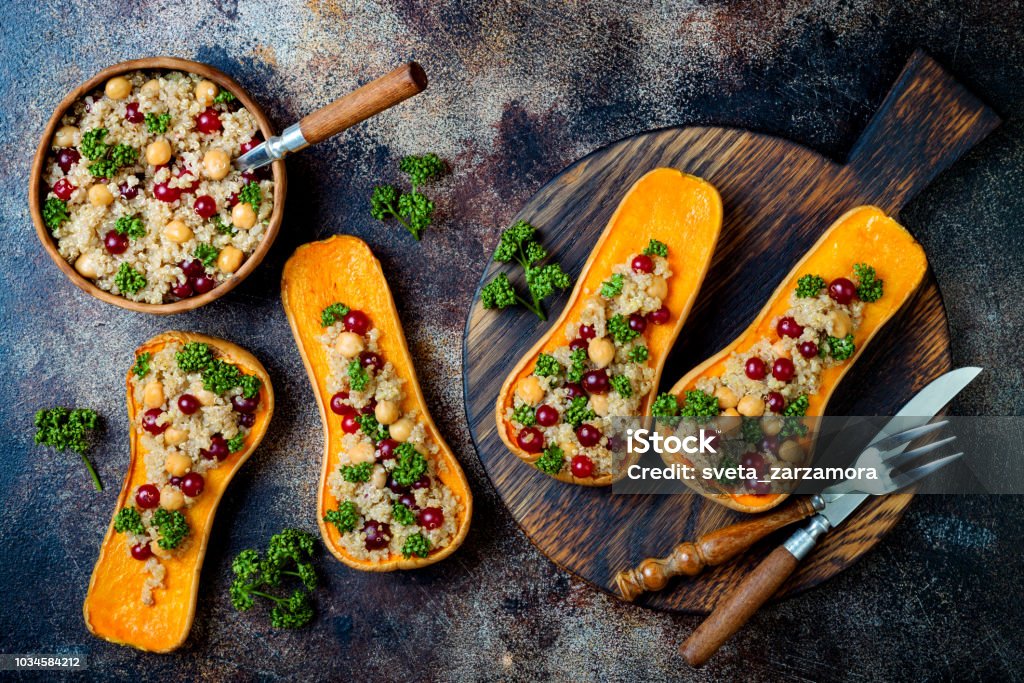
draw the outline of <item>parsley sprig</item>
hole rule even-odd
[[[572,282],[558,263],[541,264],[550,255],[537,239],[536,228],[522,219],[502,233],[499,245],[494,255],[496,261],[504,263],[516,262],[523,268],[528,289],[530,293],[530,302],[519,295],[505,273],[500,273],[481,290],[481,302],[486,309],[502,309],[517,303],[524,306],[542,320],[548,319],[541,302],[554,294],[555,290],[565,290]]]

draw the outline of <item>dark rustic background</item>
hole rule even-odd
[[[1023,511],[1017,498],[919,498],[895,532],[849,572],[810,592],[765,610],[701,673],[687,670],[675,648],[698,621],[623,605],[563,573],[532,548],[499,503],[470,444],[462,408],[459,352],[466,307],[500,229],[528,197],[563,166],[610,141],[652,128],[687,123],[738,125],[785,136],[841,158],[914,48],[926,48],[1006,118],[1006,124],[903,211],[903,221],[926,247],[949,308],[955,362],[988,367],[957,407],[966,414],[1021,414],[1024,353],[1020,345],[1024,135],[1024,12],[1019,3],[867,2],[666,3],[662,6],[616,1],[551,3],[337,2],[176,1],[9,3],[0,17],[0,273],[0,344],[5,374],[0,383],[0,653],[80,652],[90,656],[89,678],[206,679],[363,678],[469,680],[625,680],[641,678],[710,680],[1019,679],[1024,662],[1021,612]],[[113,61],[167,53],[208,62],[232,74],[259,99],[278,128],[406,59],[420,60],[432,80],[427,93],[337,139],[288,160],[290,187],[285,225],[264,266],[230,295],[199,311],[163,320],[111,308],[81,293],[65,281],[34,240],[25,197],[30,156],[51,109],[70,88]],[[301,633],[271,632],[260,615],[235,615],[225,596],[231,555],[289,524],[312,529],[321,440],[317,411],[276,294],[282,264],[297,244],[341,231],[365,237],[386,266],[438,425],[462,460],[476,494],[477,510],[467,543],[451,558],[424,571],[380,576],[360,574],[324,557],[319,620]],[[280,406],[263,447],[240,473],[222,503],[205,568],[196,622],[187,645],[174,656],[147,655],[97,641],[86,632],[79,612],[86,585],[127,462],[122,377],[137,343],[171,326],[224,336],[250,348],[271,370]],[[367,198],[374,183],[396,178],[398,157],[434,150],[450,161],[454,173],[434,189],[442,219],[420,243],[368,217]],[[56,456],[31,445],[31,413],[54,402],[95,407],[106,417],[105,437],[92,455],[108,488],[98,495],[74,456]]]

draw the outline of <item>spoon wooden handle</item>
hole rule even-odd
[[[816,512],[809,498],[800,498],[792,504],[772,513],[718,529],[702,536],[693,542],[684,542],[676,546],[670,554],[663,558],[649,558],[642,561],[637,567],[621,571],[616,576],[616,583],[624,599],[631,601],[644,592],[662,590],[671,578],[679,575],[696,576],[706,567],[726,563],[748,549],[755,543],[769,534],[783,527],[811,516]]]
[[[421,66],[415,62],[409,62],[386,75],[368,83],[301,119],[299,126],[306,142],[311,145],[322,141],[362,121],[423,91],[427,85],[427,77]]]

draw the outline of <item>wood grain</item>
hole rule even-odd
[[[638,135],[600,149],[564,170],[540,190],[515,217],[538,225],[548,246],[572,276],[576,276],[625,189],[646,172],[658,166],[675,167],[708,180],[718,188],[725,204],[725,219],[717,251],[700,296],[667,363],[663,377],[667,386],[743,330],[781,279],[835,218],[856,205],[874,203],[893,215],[939,173],[997,126],[1000,119],[922,52],[916,52],[853,150],[849,163],[837,163],[793,142],[744,130],[709,127],[671,128]],[[546,330],[526,310],[484,311],[477,298],[468,317],[464,345],[464,389],[468,423],[483,465],[509,510],[535,545],[558,565],[616,595],[615,574],[649,557],[665,555],[679,542],[748,517],[692,495],[613,495],[611,491],[561,484],[522,463],[502,446],[494,423],[493,402],[508,371]],[[951,368],[948,327],[940,291],[930,273],[925,284],[900,315],[878,335],[830,403],[830,415],[891,415],[930,379]],[[872,499],[841,527],[827,535],[781,589],[782,596],[806,589],[841,571],[873,546],[898,521],[911,497],[904,494]],[[735,561],[639,598],[636,604],[676,611],[705,613],[774,547],[768,540]],[[501,269],[493,261],[484,272],[481,286]],[[550,313],[557,313],[565,303],[565,294],[550,303]]]

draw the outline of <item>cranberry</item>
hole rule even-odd
[[[764,378],[766,373],[766,367],[764,361],[757,357],[751,357],[745,362],[744,371],[747,377],[752,380],[760,380]]]
[[[779,319],[776,329],[780,337],[786,337],[797,338],[803,333],[804,329],[803,327],[799,325],[793,317],[786,316]]]
[[[137,124],[143,122],[145,118],[144,114],[140,110],[140,106],[138,102],[129,102],[126,106],[124,118],[128,122]]]
[[[347,434],[353,434],[359,431],[361,425],[358,419],[359,415],[354,410],[353,412],[345,414],[342,419],[342,429]]]
[[[759,452],[751,451],[744,454],[741,459],[740,463],[743,468],[754,469],[757,473],[759,477],[766,471],[766,464],[763,456]]]
[[[628,325],[631,330],[641,334],[646,330],[647,322],[645,318],[638,313],[632,313],[628,319]]]
[[[647,318],[652,324],[661,325],[667,323],[670,318],[670,312],[666,305],[661,307],[661,308],[648,314]]]
[[[385,548],[390,544],[391,538],[390,528],[388,524],[369,519],[362,528],[362,531],[365,535],[365,546],[368,551],[379,550]]]
[[[440,528],[444,521],[444,515],[441,507],[426,507],[421,510],[417,516],[417,522],[424,528],[430,530]]]
[[[127,235],[123,235],[111,229],[104,237],[104,245],[109,254],[121,254],[125,252],[130,244]]]
[[[560,418],[558,410],[551,406],[544,404],[538,407],[535,414],[537,423],[545,427],[552,426],[558,423]]]
[[[227,199],[225,203],[227,208],[232,208],[238,204],[239,200],[238,193],[232,193]]]
[[[142,425],[145,430],[151,434],[156,435],[162,434],[168,428],[169,424],[158,424],[157,420],[164,412],[159,408],[152,408],[144,412],[142,420]]]
[[[584,447],[590,447],[597,446],[600,442],[602,434],[598,428],[585,422],[576,429],[576,436],[580,443]]]
[[[175,177],[180,178],[187,176],[190,177],[194,177],[192,171],[185,167],[175,167],[172,172]],[[199,180],[195,180],[187,186],[180,187],[180,191],[183,193],[193,193],[198,188]]]
[[[195,396],[185,393],[178,398],[177,404],[179,409],[183,414],[188,415],[194,414],[200,407],[200,402]]]
[[[780,381],[786,382],[792,379],[795,373],[794,365],[792,360],[785,357],[780,357],[773,362],[772,369],[772,374],[774,378]]]
[[[243,413],[239,415],[238,421],[240,425],[247,428],[250,428],[255,425],[256,417],[254,413]]]
[[[361,414],[366,415],[371,415],[375,413],[377,402],[375,398],[370,398],[360,411]]]
[[[151,509],[155,508],[159,505],[160,493],[159,489],[153,484],[144,484],[137,489],[135,496],[136,504],[143,509]]]
[[[61,178],[52,186],[53,193],[59,198],[66,201],[70,199],[72,194],[76,188],[67,178]]]
[[[171,286],[171,293],[176,297],[183,299],[193,296],[194,292],[192,286],[188,280]]]
[[[571,461],[571,472],[574,477],[582,479],[592,476],[594,467],[592,460],[587,455],[575,455]]]
[[[412,484],[411,488],[414,490],[425,489],[429,489],[431,485],[431,481],[430,477],[425,474]]]
[[[257,408],[259,404],[259,393],[251,399],[241,395],[236,395],[232,397],[231,401],[234,411],[241,413],[253,413]]]
[[[223,460],[228,457],[229,451],[226,440],[220,434],[216,434],[211,437],[210,446],[206,449],[201,449],[200,452],[204,458],[211,459]]]
[[[148,560],[152,555],[152,551],[148,542],[146,543],[138,544],[131,547],[130,551],[133,558],[140,561]]]
[[[263,140],[258,132],[254,137],[247,142],[241,144],[240,150],[242,154],[249,152],[263,142]]]
[[[762,481],[758,479],[750,479],[745,482],[747,487],[753,494],[762,495],[769,493],[771,489],[770,482]]]
[[[531,427],[526,427],[519,431],[517,438],[517,443],[520,448],[528,453],[538,453],[542,451],[544,447],[544,438],[539,429]]]
[[[199,260],[193,259],[194,260],[183,261],[178,264],[184,274],[189,277],[196,277],[205,274],[205,268]]]
[[[153,186],[153,196],[158,200],[166,203],[170,203],[176,201],[180,198],[181,192],[180,188],[170,187],[166,181],[162,183],[158,183]]]
[[[386,487],[394,494],[399,495],[409,492],[410,487],[401,485],[396,481],[389,475],[386,483]]]
[[[126,181],[119,184],[119,193],[122,198],[126,200],[131,200],[138,196],[139,190],[139,185],[129,185]]]
[[[185,495],[193,498],[199,496],[203,491],[205,483],[203,476],[196,472],[190,472],[182,477],[180,488]]]
[[[765,436],[760,443],[759,447],[762,452],[769,453],[778,456],[779,440],[777,436]]]
[[[588,341],[596,337],[596,332],[593,326],[587,325],[581,325],[578,331],[580,338]]]
[[[349,398],[349,393],[346,391],[341,391],[334,394],[331,398],[330,405],[332,412],[338,415],[345,415],[354,411],[353,407],[344,402]]]
[[[767,406],[770,411],[774,413],[781,413],[785,406],[785,400],[781,393],[774,391],[768,393],[767,398]]]
[[[564,385],[567,397],[571,400],[578,397],[582,397],[586,396],[586,393],[580,384],[571,382]]]
[[[222,125],[218,113],[212,108],[208,108],[199,114],[196,120],[196,127],[200,132],[209,134],[218,132],[222,130]]]
[[[589,345],[588,341],[580,337],[570,342],[569,347],[571,351],[583,350],[587,350]]]
[[[170,476],[168,480],[171,485],[175,486],[180,488],[182,481],[182,477],[178,476]]]
[[[798,350],[803,358],[811,358],[817,355],[819,350],[817,344],[812,341],[805,341],[799,344]]]
[[[72,148],[62,148],[57,155],[57,163],[64,173],[69,172],[72,167],[77,163],[78,163],[81,157],[79,152]]]
[[[411,510],[418,510],[419,508],[416,502],[416,498],[411,492],[407,492],[400,495],[397,502],[398,502],[407,507]]]
[[[245,182],[242,184],[247,184],[253,182],[258,182],[258,178],[257,174],[255,170],[251,170],[245,171],[241,174],[242,180]]]
[[[216,281],[213,277],[206,274],[204,274],[195,278],[191,281],[191,285],[197,294],[204,294],[212,290],[217,285]]]
[[[194,212],[202,218],[209,219],[217,213],[217,207],[215,199],[212,196],[206,195],[198,196],[194,203]]]
[[[640,254],[633,258],[631,264],[632,270],[638,273],[649,273],[653,272],[654,266],[653,260],[648,256],[644,254]]]
[[[856,287],[849,279],[840,277],[835,279],[829,284],[828,291],[829,295],[836,303],[845,305],[850,303],[856,295]]]
[[[583,376],[583,385],[586,391],[591,394],[603,394],[608,392],[609,388],[609,379],[605,369],[598,369],[585,372]]]
[[[364,351],[359,354],[360,361],[363,367],[367,368],[371,368],[376,372],[380,372],[384,366],[384,362],[380,355],[371,351]]]
[[[359,310],[351,310],[345,316],[343,320],[346,330],[360,335],[365,334],[369,331],[371,324],[369,317],[363,312]]]
[[[399,445],[399,442],[393,439],[388,438],[381,440],[377,447],[376,458],[378,462],[395,458],[395,452]]]

